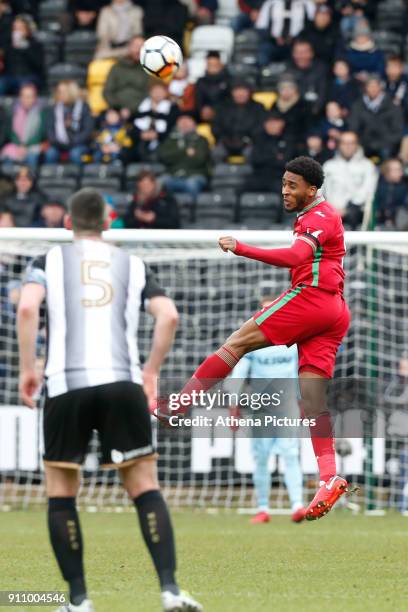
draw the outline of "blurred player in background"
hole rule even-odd
[[[333,376],[336,354],[350,324],[350,313],[343,296],[344,282],[343,259],[345,255],[344,229],[340,215],[319,191],[325,181],[321,165],[311,158],[302,156],[287,163],[282,182],[282,192],[285,211],[296,213],[292,245],[290,248],[264,249],[241,243],[231,236],[220,237],[219,244],[223,251],[291,270],[291,287],[241,326],[215,353],[206,358],[180,392],[183,398],[174,414],[181,415],[189,409],[196,393],[211,388],[216,380],[223,380],[247,352],[273,345],[288,345],[297,344],[299,356],[299,382],[304,415],[316,422],[310,428],[312,442],[320,473],[320,487],[306,510],[307,520],[315,520],[327,514],[347,488],[347,481],[336,474],[334,434],[326,400],[328,379]],[[159,400],[158,418],[168,419],[162,412]]]
[[[142,534],[159,578],[164,610],[200,611],[202,607],[187,594],[180,591],[175,579],[176,561],[173,531],[167,506],[160,493],[157,475],[157,456],[153,445],[150,415],[146,395],[150,401],[155,394],[159,370],[172,344],[177,323],[177,310],[141,259],[103,241],[101,231],[107,227],[104,199],[95,189],[83,189],[72,196],[66,226],[74,231],[73,243],[54,247],[29,266],[18,309],[18,328],[20,363],[20,391],[23,402],[32,409],[35,405],[33,397],[41,383],[35,368],[35,347],[38,330],[40,304],[46,299],[48,331],[48,351],[46,369],[46,396],[43,419],[45,452],[44,461],[48,502],[48,529],[53,550],[63,576],[69,586],[69,603],[61,611],[93,612],[94,607],[87,595],[83,559],[83,546],[76,501],[80,480],[80,471],[93,430],[98,430],[102,452],[102,467],[119,470],[122,482],[137,510]],[[151,350],[142,372],[136,342],[140,309],[145,309],[156,318]]]
[[[268,465],[271,454],[277,455],[284,460],[284,480],[288,493],[294,522],[302,522],[305,517],[305,510],[302,499],[302,484],[303,479],[301,470],[299,452],[299,440],[295,438],[261,436],[259,431],[254,428],[251,443],[251,448],[255,466],[253,477],[257,506],[257,514],[250,519],[253,524],[269,522],[270,518],[269,509],[269,501],[271,485],[271,478]],[[296,344],[290,347],[282,346],[270,346],[246,354],[235,367],[230,375],[230,379],[239,379],[242,383],[246,380],[261,379],[263,385],[271,379],[279,379],[279,385],[283,384],[288,393],[284,406],[290,401],[295,409],[295,416],[299,416],[299,410],[297,400],[297,383],[293,379],[297,379],[297,371],[298,361]],[[272,298],[265,295],[261,302],[261,308],[265,307],[271,303]],[[256,391],[263,392],[268,391],[263,387]],[[239,411],[238,406],[234,412],[238,417]]]

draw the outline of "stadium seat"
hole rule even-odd
[[[280,195],[271,193],[245,193],[240,197],[238,217],[240,222],[246,224],[250,222],[253,229],[261,228],[278,222],[280,218],[282,205]]]
[[[260,86],[262,90],[270,91],[276,89],[277,84],[281,75],[285,72],[286,68],[286,64],[283,62],[275,62],[268,65],[261,70],[260,79]]]
[[[46,0],[46,1],[39,3],[39,21],[40,29],[45,30],[49,30],[55,32],[61,31],[61,16],[67,9],[67,0]]]
[[[184,228],[190,224],[194,222],[195,216],[195,203],[193,198],[190,194],[176,193],[172,195],[174,195],[178,205],[181,223],[181,227]]]
[[[104,179],[110,178],[112,177],[122,179],[123,173],[123,167],[120,161],[113,164],[91,163],[83,165],[83,178],[90,178],[92,177]]]
[[[196,222],[200,228],[212,228],[216,229],[230,226],[234,223],[235,217],[236,199],[233,194],[229,194],[217,192],[199,194],[196,203]]]
[[[15,163],[3,163],[1,166],[1,174],[5,175],[11,178],[14,178],[17,174],[21,166],[21,164]]]
[[[59,33],[51,31],[37,31],[35,34],[35,38],[41,42],[43,46],[44,50],[45,62],[47,68],[51,66],[59,63],[61,59],[61,55],[62,39]]]
[[[211,129],[211,127],[209,123],[201,123],[197,125],[196,132],[200,135],[204,137],[208,142],[211,147],[215,145],[215,139]]]
[[[68,63],[73,63],[87,67],[93,57],[97,42],[97,38],[95,33],[87,31],[76,31],[66,36],[64,50],[64,61]]]
[[[215,26],[200,26],[195,29],[192,34],[190,53],[192,57],[205,57],[209,50],[216,50],[220,52],[223,61],[226,63],[232,55],[234,39],[234,35],[233,31],[230,27],[213,25]]]
[[[83,177],[81,183],[81,187],[90,187],[109,194],[112,194],[120,191],[121,187],[121,183],[120,179],[113,177],[108,178],[90,177]]]
[[[48,82],[49,88],[53,88],[62,80],[74,80],[78,82],[81,86],[85,86],[86,76],[86,69],[81,66],[73,64],[60,63],[53,66],[49,67],[48,72]]]
[[[0,108],[2,108],[6,111],[9,112],[16,101],[18,97],[8,96],[0,96]]]
[[[228,68],[228,71],[233,81],[236,80],[244,80],[248,82],[252,86],[250,87],[256,88],[258,80],[258,68],[255,66],[240,62],[231,64]]]
[[[234,55],[236,51],[241,52],[245,51],[248,52],[257,53],[259,42],[259,34],[256,29],[252,28],[253,29],[247,29],[237,34],[236,35],[234,41]]]
[[[187,59],[189,78],[190,82],[194,83],[205,74],[206,68],[206,59],[203,57],[196,57]]]
[[[253,93],[252,98],[257,102],[261,103],[267,111],[271,110],[271,109],[277,98],[277,94],[274,92],[270,92],[264,91],[262,92],[257,92]]]
[[[115,63],[115,60],[111,59],[99,59],[93,61],[89,64],[87,76],[88,104],[90,105],[91,111],[94,115],[98,115],[106,109],[108,105],[103,95],[103,88],[109,73],[112,67]]]
[[[44,179],[45,180],[49,179],[70,178],[74,178],[78,180],[80,175],[81,169],[77,164],[65,163],[67,164],[45,164],[40,167],[39,175],[40,179]]]
[[[255,66],[257,63],[257,58],[259,42],[259,35],[256,29],[249,29],[239,33],[235,37],[234,43],[233,60],[235,64],[248,66],[249,65]]]
[[[238,2],[235,0],[218,0],[218,8],[216,12],[215,18],[217,25],[224,25],[229,26],[232,18],[234,18],[239,12]]]
[[[71,192],[71,193],[77,189],[78,185],[78,178],[70,177],[71,176],[41,177],[38,180],[38,185],[41,190],[47,193],[49,192],[53,192],[56,190],[65,190]]]
[[[126,181],[133,181],[133,185],[134,187],[134,182],[142,171],[147,170],[157,175],[164,173],[166,169],[163,164],[147,163],[134,163],[128,165],[126,169],[125,175],[126,177]]]
[[[378,4],[376,14],[376,28],[379,30],[398,32],[404,33],[405,15],[406,8],[401,0],[387,0]]]
[[[48,200],[55,199],[66,203],[73,193],[73,189],[68,189],[64,187],[51,186],[43,189],[42,190]]]
[[[245,183],[247,177],[252,171],[251,167],[247,164],[217,164],[213,170],[213,174],[211,184],[213,190],[223,190],[228,189],[232,190],[237,189]]]
[[[399,55],[401,52],[403,44],[403,40],[402,35],[396,32],[383,30],[378,30],[373,33],[374,39],[378,48],[382,50],[385,54],[395,54]]]

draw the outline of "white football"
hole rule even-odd
[[[183,60],[182,52],[178,44],[173,40],[167,36],[157,35],[146,40],[141,50],[140,59],[141,65],[145,71],[149,74],[165,81],[170,81],[182,64]]]

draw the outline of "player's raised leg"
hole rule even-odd
[[[142,534],[155,568],[160,584],[163,608],[166,611],[176,610],[174,611],[199,612],[203,607],[188,594],[180,590],[175,578],[176,566],[176,557],[174,537],[169,511],[159,489],[156,461],[154,457],[148,457],[121,469],[120,472],[123,484],[134,504],[137,511]]]
[[[59,612],[93,612],[94,608],[92,603],[87,597],[87,593],[83,560],[83,543],[78,513],[76,507],[76,497],[79,487],[79,470],[74,468],[64,468],[45,464],[46,488],[48,503],[48,527],[51,545],[62,575],[69,587],[69,603],[61,608]]]
[[[195,391],[198,392],[202,390],[206,391],[212,387],[216,381],[220,381],[229,375],[243,355],[251,351],[271,345],[254,321],[250,319],[243,324],[238,330],[234,332],[218,350],[203,361],[183,388],[180,393],[186,398]],[[192,402],[189,403],[186,399],[176,412],[181,415],[188,410]]]
[[[315,425],[310,428],[312,444],[319,468],[320,487],[306,510],[306,518],[311,521],[320,518],[328,513],[337,501],[347,490],[347,481],[336,474],[335,445],[334,432],[326,398],[328,381],[325,377],[314,372],[306,370],[300,373],[300,388],[304,413],[306,418],[315,418]]]

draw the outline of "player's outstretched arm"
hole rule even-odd
[[[143,369],[144,389],[148,399],[149,405],[154,405],[156,400],[157,390],[157,380],[160,368],[173,343],[178,321],[178,313],[174,303],[170,298],[163,296],[157,296],[150,299],[147,310],[155,319],[155,323],[151,348],[149,356],[145,364]]]
[[[35,364],[36,360],[36,342],[39,324],[39,314],[40,306],[45,297],[45,289],[42,285],[35,283],[28,283],[23,287],[20,298],[17,314],[17,329],[19,348],[20,378],[20,383],[19,387],[22,400],[29,408],[35,408],[35,403],[33,397],[39,386],[40,382],[40,378],[36,370]]]
[[[288,248],[270,249],[264,249],[245,244],[238,241],[232,237],[228,236],[219,238],[219,247],[226,252],[230,251],[236,255],[242,256],[275,266],[291,268],[298,266],[303,262],[312,259],[314,254],[314,250],[310,243],[302,240],[296,240],[292,246]]]

